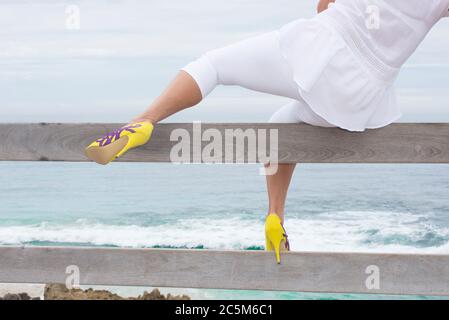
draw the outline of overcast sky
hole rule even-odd
[[[71,122],[102,121],[125,122],[146,107],[180,68],[204,52],[260,33],[273,30],[294,19],[314,16],[315,1],[311,0],[122,0],[71,0],[0,0],[0,122],[52,121]],[[449,18],[437,25],[403,70],[398,82],[398,97],[405,114],[403,121],[449,121]],[[288,100],[235,88],[219,88],[198,108],[174,117],[171,121],[264,121]],[[74,7],[80,9],[80,28],[72,31],[74,20],[70,19]]]

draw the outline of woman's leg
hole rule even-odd
[[[132,122],[149,121],[154,124],[182,110],[193,106],[199,103],[202,99],[201,91],[197,83],[186,71],[180,71],[173,81],[169,85],[166,89],[150,106],[146,111],[132,120]]]
[[[287,193],[296,164],[278,164],[277,167],[276,173],[272,175],[266,175],[267,189],[268,194],[269,206],[268,214],[277,214],[280,218],[283,224],[284,220],[284,212]],[[267,168],[268,171],[271,168]]]
[[[267,188],[269,204],[268,209],[268,214],[274,213],[278,215],[283,223],[284,221],[284,212],[287,193],[296,164],[277,164],[276,170],[273,170],[268,164],[266,167],[267,172],[275,172],[273,175],[267,174],[266,177]],[[293,101],[283,107],[273,114],[269,121],[271,123],[298,123],[302,122],[300,115],[302,108],[306,105],[304,101]]]
[[[267,172],[276,172],[272,175],[267,174],[266,178],[269,203],[268,214],[273,213],[277,214],[281,219],[282,223],[284,220],[284,213],[285,203],[289,186],[296,164],[278,164],[276,170],[274,170],[267,165]],[[299,123],[303,122],[323,127],[334,127],[332,125],[314,113],[302,98],[298,98],[298,99],[289,103],[274,113],[269,122],[272,123]]]
[[[228,85],[238,85],[253,90],[266,93],[288,97],[295,99],[299,97],[297,86],[291,78],[288,67],[280,52],[277,32],[272,32],[248,39],[220,49],[209,51],[197,60],[188,65],[182,70],[168,87],[150,106],[146,111],[133,120],[147,120],[156,123],[177,112],[197,104],[204,98],[219,84]]]
[[[270,122],[297,123],[302,121],[314,124],[314,115],[300,96],[297,86],[291,78],[290,70],[280,51],[277,32],[272,32],[243,41],[221,49],[210,51],[197,60],[186,66],[164,92],[137,120],[147,120],[156,123],[175,113],[198,103],[212,91],[218,84],[229,85],[238,85],[253,90],[291,98],[297,100],[280,109],[272,118]],[[267,183],[269,199],[269,213],[277,213],[283,221],[284,215],[284,207],[288,189],[295,166],[291,164],[280,164],[275,175],[267,175]]]

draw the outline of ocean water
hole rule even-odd
[[[98,246],[193,248],[263,250],[263,223],[267,208],[264,177],[259,175],[259,165],[193,165],[114,163],[104,167],[90,163],[28,162],[0,162],[0,245],[75,245]],[[294,177],[288,199],[285,227],[289,234],[292,250],[309,251],[329,251],[449,253],[449,165],[315,165],[299,165]],[[196,298],[273,299],[370,299],[374,296],[277,292],[178,289]],[[432,297],[395,297],[427,299]]]

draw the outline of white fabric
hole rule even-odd
[[[302,123],[302,122],[316,126],[325,127],[334,127],[334,126],[315,114],[308,106],[306,102],[302,99],[293,101],[287,104],[274,113],[269,120],[270,123]]]
[[[337,0],[330,8],[316,17],[318,20],[330,23],[333,28],[337,28],[347,40],[352,50],[370,50],[361,52],[361,56],[369,58],[373,55],[383,63],[399,69],[415,50],[433,26],[443,17],[449,15],[449,0]]]
[[[402,65],[413,52],[434,24],[448,12],[449,0],[338,0],[329,9],[312,19],[306,20],[300,19],[283,26],[280,30],[249,39],[221,49],[210,51],[184,68],[196,80],[204,98],[217,84],[238,85],[250,89],[291,98],[296,100],[282,109],[272,119],[282,119],[282,122],[295,122],[300,121],[319,126],[336,126],[353,131],[362,131],[369,128],[377,128],[385,126],[400,118],[401,113],[397,105],[393,84]],[[373,4],[379,10],[379,28],[367,27],[367,16],[373,13]]]
[[[449,6],[449,0],[338,0],[330,8],[310,20],[296,20],[280,29],[280,44],[282,53],[289,64],[301,95],[314,112],[336,126],[353,131],[362,131],[368,128],[378,128],[389,124],[402,117],[397,103],[393,84],[403,63],[408,59],[435,23],[443,17]]]
[[[315,20],[297,20],[283,27],[280,34],[280,45],[282,53],[289,65],[301,96],[315,113],[330,123],[341,128],[353,131],[362,131],[369,128],[378,128],[388,125],[402,116],[396,102],[394,88],[392,84],[394,79],[378,78],[360,62],[336,31],[328,28],[320,22]]]
[[[296,84],[292,79],[290,70],[280,51],[278,32],[272,32],[248,39],[220,49],[209,51],[197,60],[190,63],[182,69],[191,75],[197,83],[204,99],[218,84],[229,85],[238,85],[256,91],[287,97],[294,100],[275,113],[271,118],[270,122],[291,123],[303,122],[313,125],[326,127],[333,126],[313,112],[300,95]]]
[[[206,55],[205,55],[199,59],[192,62],[187,66],[182,69],[187,72],[194,78],[200,89],[203,98],[207,96],[216,86],[218,83],[218,76],[217,72]]]

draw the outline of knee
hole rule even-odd
[[[216,86],[218,83],[218,76],[217,72],[210,59],[209,53],[205,53],[199,58],[186,65],[182,70],[186,72],[191,75],[198,85],[200,89],[203,98],[207,96]]]
[[[274,113],[273,113],[268,122],[271,123],[285,123],[285,118],[281,111],[282,110],[278,110]]]
[[[270,123],[297,123],[302,122],[299,116],[298,108],[297,103],[293,102],[281,108],[274,113],[269,120]]]
[[[240,65],[239,58],[239,50],[236,49],[234,44],[226,47],[210,50],[203,54],[202,59],[208,63],[215,71],[216,79],[218,85],[235,85],[240,83],[242,79],[242,69]]]

